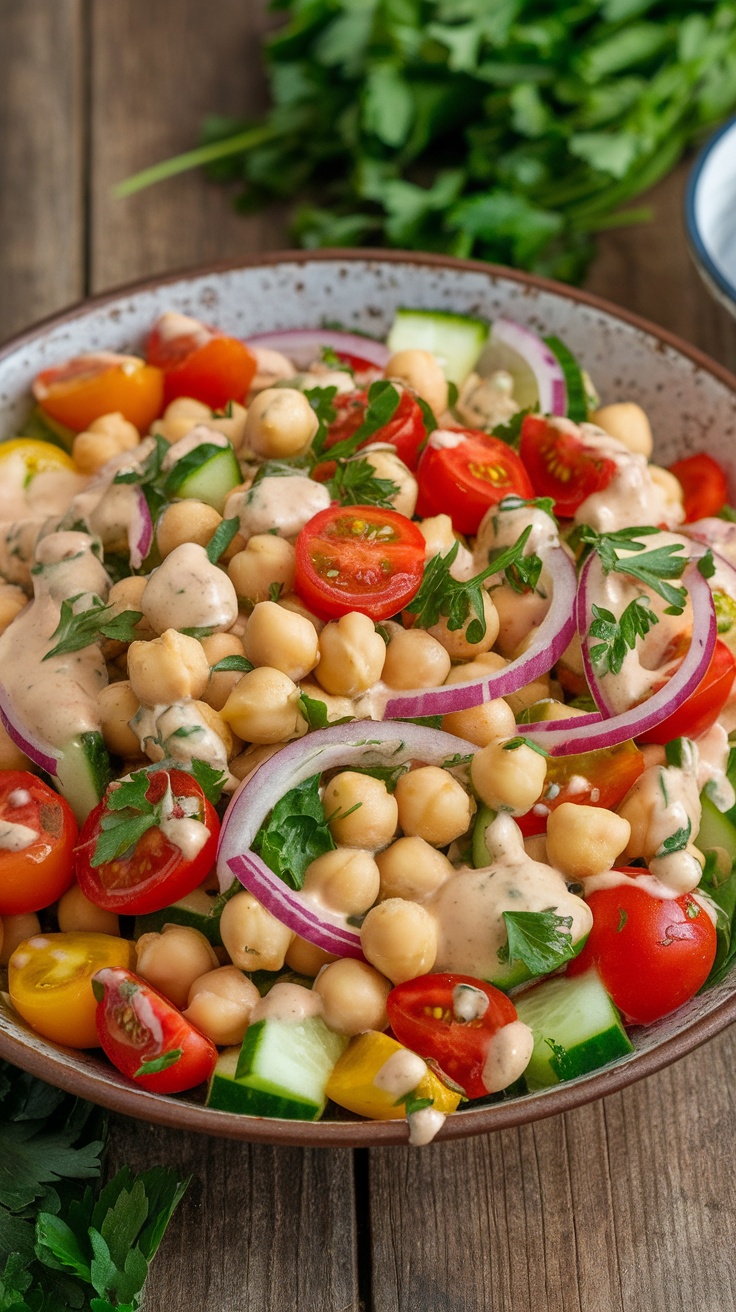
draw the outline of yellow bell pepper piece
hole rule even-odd
[[[382,1032],[368,1031],[351,1040],[349,1046],[338,1060],[327,1083],[326,1096],[343,1108],[370,1119],[400,1119],[406,1115],[404,1104],[396,1105],[395,1096],[375,1086],[375,1077],[391,1056],[404,1048],[398,1041]],[[445,1115],[457,1109],[461,1095],[450,1090],[429,1068],[415,1090],[415,1097],[432,1099],[434,1108]]]

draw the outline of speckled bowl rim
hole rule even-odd
[[[116,1112],[169,1127],[252,1142],[305,1147],[373,1147],[408,1142],[406,1121],[342,1121],[297,1122],[252,1117],[212,1109],[186,1100],[152,1094],[131,1085],[121,1077],[115,1084],[94,1067],[79,1071],[63,1065],[63,1051],[50,1046],[47,1052],[31,1045],[20,1023],[16,1034],[0,1033],[0,1056],[44,1080]],[[228,262],[187,269],[117,287],[45,318],[0,346],[0,361],[55,328],[125,297],[175,283],[240,270],[284,264],[297,265],[323,262],[405,264],[480,274],[560,296],[623,321],[680,354],[725,385],[736,397],[736,376],[695,347],[659,326],[594,294],[541,277],[477,261],[403,251],[325,249],[318,251],[276,251]],[[448,1118],[437,1137],[438,1141],[462,1138],[519,1126],[577,1108],[620,1090],[667,1067],[711,1039],[736,1020],[736,988],[706,1015],[684,1024],[684,1028],[652,1048],[623,1059],[591,1075],[510,1101],[464,1109]]]
[[[701,230],[696,218],[696,198],[701,175],[714,149],[722,138],[732,132],[736,137],[736,115],[725,122],[707,141],[698,154],[689,174],[684,201],[685,225],[691,256],[706,285],[714,296],[729,310],[732,315],[736,315],[736,284],[725,275],[720,266],[711,256],[701,235]]]

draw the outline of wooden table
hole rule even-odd
[[[168,1163],[194,1178],[152,1270],[145,1307],[152,1312],[343,1312],[673,1312],[725,1312],[736,1307],[736,1095],[736,1034],[732,1031],[656,1077],[589,1107],[518,1130],[424,1149],[305,1151],[242,1146],[116,1120],[112,1132],[112,1166]],[[111,198],[111,185],[139,168],[191,146],[204,111],[243,112],[264,100],[257,39],[266,22],[258,0],[1,0],[0,22],[0,338],[90,293],[143,277],[285,244],[273,217],[244,220],[231,211],[228,194],[189,174],[122,203]],[[705,293],[686,255],[681,216],[684,170],[654,192],[655,223],[606,237],[588,286],[671,329],[736,369],[736,327]]]

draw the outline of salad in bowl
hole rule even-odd
[[[411,1143],[428,1143],[453,1115],[559,1086],[628,1059],[635,1036],[726,977],[731,961],[736,815],[729,733],[736,724],[736,535],[724,471],[705,449],[659,466],[646,413],[625,391],[600,398],[581,358],[553,332],[538,332],[513,317],[400,306],[384,340],[340,329],[308,328],[238,335],[179,308],[161,310],[131,351],[78,350],[35,371],[25,417],[1,449],[0,602],[0,918],[7,1018],[65,1049],[102,1050],[123,1084],[151,1095],[190,1094],[216,1113],[300,1122],[344,1118],[407,1122]]]

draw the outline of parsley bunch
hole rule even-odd
[[[285,21],[266,41],[272,107],[261,121],[212,115],[205,123],[200,147],[127,180],[117,190],[122,195],[196,165],[208,165],[211,178],[241,184],[236,205],[247,212],[275,200],[295,202],[291,230],[303,246],[397,246],[491,260],[570,281],[582,279],[599,230],[648,219],[650,211],[626,206],[673,167],[684,151],[736,106],[736,0],[502,0],[272,0]]]

